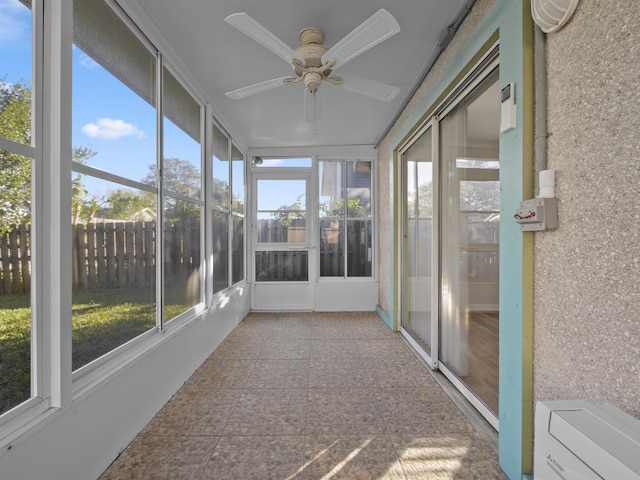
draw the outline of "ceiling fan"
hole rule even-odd
[[[400,28],[394,17],[385,9],[381,9],[373,15],[331,48],[327,48],[323,44],[325,37],[324,32],[319,27],[310,27],[303,30],[299,36],[301,45],[294,50],[246,13],[236,13],[226,17],[225,21],[269,49],[292,66],[295,76],[280,77],[247,86],[225,93],[230,99],[240,99],[285,85],[301,82],[305,83],[305,119],[312,122],[317,116],[316,94],[321,83],[326,82],[341,86],[346,90],[389,103],[399,92],[400,88],[371,80],[346,76],[340,77],[332,76],[333,71],[342,66],[352,59],[399,32]]]

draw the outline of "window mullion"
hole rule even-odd
[[[347,208],[348,202],[347,191],[347,181],[348,177],[347,172],[348,161],[342,160],[342,190],[343,206],[342,210],[343,230],[343,252],[344,250],[343,260],[344,264],[343,269],[344,273],[343,278],[348,278],[348,260],[349,256],[348,245],[348,231]]]
[[[156,236],[155,249],[156,267],[155,271],[156,283],[156,326],[158,331],[162,331],[164,322],[164,263],[163,259],[164,249],[164,190],[163,183],[164,173],[163,150],[163,134],[164,130],[163,125],[163,58],[161,53],[157,51],[156,60],[156,147],[156,160],[157,164],[156,173],[156,185],[157,189],[156,204]]]
[[[72,350],[71,319],[71,284],[67,279],[71,278],[71,230],[69,223],[71,180],[71,110],[62,106],[71,104],[71,79],[73,18],[71,4],[67,2],[54,2],[44,12],[44,31],[43,72],[48,81],[43,83],[42,100],[42,135],[38,141],[41,146],[42,201],[40,213],[35,220],[42,226],[42,231],[36,234],[36,240],[41,242],[37,248],[42,258],[36,260],[40,269],[36,289],[37,307],[42,309],[36,312],[39,324],[46,312],[49,321],[42,323],[43,369],[43,396],[50,396],[52,407],[65,407],[71,403],[72,389],[71,354]]]

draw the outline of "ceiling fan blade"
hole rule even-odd
[[[233,26],[270,50],[290,64],[292,60],[296,59],[304,63],[304,61],[295,53],[296,52],[262,25],[246,13],[243,12],[230,15],[224,21]]]
[[[291,77],[280,77],[244,87],[225,93],[226,96],[232,99],[241,99],[246,97],[252,95],[276,88],[285,85],[285,80]]]
[[[371,80],[348,76],[342,76],[343,81],[342,86],[345,90],[370,97],[385,102],[391,102],[400,91],[398,87],[378,82]]]
[[[381,9],[377,12],[330,49],[322,56],[322,62],[324,63],[330,59],[335,60],[333,70],[343,65],[353,58],[394,35],[400,31],[400,26],[392,15],[384,9]]]

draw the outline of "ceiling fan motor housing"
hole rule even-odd
[[[309,27],[302,31],[299,36],[302,45],[295,49],[295,51],[301,58],[305,60],[305,67],[318,67],[322,66],[322,56],[329,50],[323,44],[325,37],[324,33],[319,27]]]
[[[299,36],[301,44],[295,51],[304,61],[304,69],[300,69],[298,65],[293,64],[294,71],[298,77],[303,76],[305,84],[311,93],[315,94],[322,80],[330,74],[330,70],[320,72],[306,71],[307,68],[318,68],[323,66],[322,57],[328,50],[323,44],[325,37],[323,30],[317,27],[308,27],[301,32]]]

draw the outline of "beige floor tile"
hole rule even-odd
[[[450,401],[444,398],[438,389],[416,388],[404,388],[400,389],[382,389],[376,390],[376,395],[382,406],[385,421],[390,434],[454,434],[465,433],[472,434],[475,430],[465,415]]]
[[[286,389],[299,388],[307,388],[309,377],[309,360],[304,360],[295,359],[293,360],[259,360],[249,377],[246,384],[246,388],[282,388]]]
[[[99,480],[140,480],[144,479],[165,480],[183,479],[188,480],[196,480],[200,478],[211,456],[218,441],[218,437],[171,437],[139,436],[104,473]]]
[[[311,435],[319,435],[323,434],[338,435],[366,434],[371,435],[378,435],[387,433],[386,427],[379,402],[372,393],[370,389],[309,389],[306,434]]]
[[[468,435],[408,435],[394,436],[393,441],[408,479],[436,478],[441,479],[506,480],[507,478],[498,465],[497,454],[482,440],[472,433]]]
[[[238,401],[224,431],[224,435],[304,435],[305,428],[307,405],[307,389],[246,389]]]
[[[292,339],[288,340],[278,339],[270,339],[261,346],[260,360],[276,360],[280,359],[289,360],[305,360],[310,358],[310,340],[300,339]]]
[[[313,339],[311,342],[311,350],[310,355],[311,359],[354,359],[359,360],[361,356],[360,350],[357,345],[353,340],[337,339],[323,338],[325,339]]]
[[[326,389],[337,388],[364,388],[373,387],[372,378],[369,369],[363,366],[359,366],[361,362],[356,362],[352,359],[342,359],[342,361],[338,361],[331,359],[315,359],[310,363],[309,378],[309,388],[322,388]]]
[[[391,332],[374,312],[310,313],[251,313],[203,364],[103,475],[100,480],[133,479],[213,479],[222,480],[281,479],[285,480],[358,479],[414,480],[463,479],[502,480],[506,478],[499,467],[496,452],[478,436],[475,429],[397,334]]]
[[[221,435],[234,408],[234,404],[216,404],[207,398],[199,397],[189,398],[181,395],[179,398],[170,402],[151,420],[141,433],[145,435],[166,436],[212,436]]]
[[[405,476],[401,464],[389,436],[371,436],[355,435],[353,436],[307,436],[305,440],[305,465],[303,478],[311,480],[323,479],[340,480],[404,480]]]
[[[300,436],[227,436],[220,439],[201,478],[203,480],[230,480],[301,479],[303,462],[304,444],[304,437]]]

